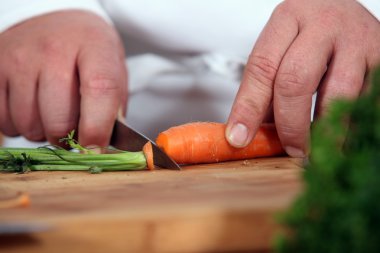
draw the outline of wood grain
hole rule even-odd
[[[288,207],[303,187],[300,182],[301,160],[282,157],[193,166],[186,167],[181,171],[159,170],[154,171],[116,172],[93,174],[73,172],[34,172],[26,174],[0,174],[0,196],[5,196],[20,191],[29,192],[32,202],[30,208],[0,210],[0,224],[22,223],[52,226],[50,230],[21,236],[0,236],[0,252],[163,252],[248,252],[269,250],[274,233],[279,230],[279,225],[275,222],[274,215]]]

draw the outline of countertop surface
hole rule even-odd
[[[32,172],[25,174],[0,174],[0,196],[7,198],[21,191],[30,195],[31,203],[29,207],[0,209],[0,226],[34,228],[34,232],[0,235],[0,252],[175,252],[259,252],[269,250],[274,234],[281,228],[276,222],[275,215],[286,209],[302,190],[301,178],[302,160],[286,157],[277,158],[264,158],[215,164],[187,166],[180,171],[162,170],[149,171],[107,172],[99,174],[90,174],[86,172]]]

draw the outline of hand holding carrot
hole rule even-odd
[[[102,146],[107,146],[119,106],[126,104],[127,91],[126,86],[126,73],[123,48],[116,31],[101,18],[88,12],[78,11],[62,11],[35,17],[8,29],[0,34],[0,131],[9,136],[21,135],[32,141],[47,140],[54,144],[72,130],[78,128],[80,142],[85,146],[92,144]]]
[[[365,9],[355,0],[339,0],[335,1],[315,0],[311,1],[299,0],[285,1],[276,8],[254,47],[247,64],[239,91],[234,103],[228,122],[226,136],[229,142],[236,147],[245,147],[255,135],[269,108],[273,105],[275,123],[282,144],[289,155],[296,157],[304,157],[307,153],[312,97],[313,93],[318,91],[318,97],[316,105],[316,116],[321,115],[327,108],[331,100],[338,97],[353,98],[359,95],[362,89],[367,71],[380,62],[380,23]]]
[[[284,151],[279,140],[276,130],[273,124],[262,124],[258,130],[253,140],[245,148],[236,148],[231,146],[227,141],[224,134],[226,126],[225,124],[213,122],[193,122],[173,127],[159,134],[156,140],[157,145],[161,148],[175,161],[180,164],[214,163],[219,162],[235,160],[250,159],[260,157],[276,156],[283,155]]]

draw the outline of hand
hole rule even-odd
[[[33,18],[11,28],[0,34],[0,131],[9,136],[24,135],[28,140],[37,141],[46,139],[52,143],[57,144],[58,139],[65,136],[69,131],[78,127],[79,141],[84,145],[96,145],[103,146],[108,144],[114,120],[119,107],[126,104],[127,91],[126,82],[126,71],[123,48],[119,38],[114,29],[99,17],[91,13],[79,11],[61,11]]]
[[[226,131],[226,136],[232,146],[244,147],[254,136],[268,109],[273,105],[275,123],[282,144],[289,155],[295,157],[304,157],[307,153],[311,112],[312,98],[313,92],[318,91],[315,115],[317,117],[323,114],[332,99],[339,97],[354,98],[360,94],[368,70],[376,65],[380,59],[380,23],[367,10],[354,0],[315,0],[311,1],[301,0],[290,0],[282,3],[276,8],[254,47],[249,59],[243,76],[241,85],[230,114]]]

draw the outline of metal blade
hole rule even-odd
[[[38,223],[34,222],[35,223],[20,222],[16,223],[14,222],[0,222],[0,236],[3,235],[10,235],[27,234],[31,233],[44,232],[52,229],[52,226],[48,224],[39,222]]]
[[[154,164],[158,166],[163,168],[180,170],[180,166],[174,161],[162,150],[151,140],[142,134],[127,125],[119,120],[116,120],[114,126],[110,144],[116,148],[121,150],[132,151],[132,152],[141,151],[144,145],[149,141],[152,143],[153,155]]]

